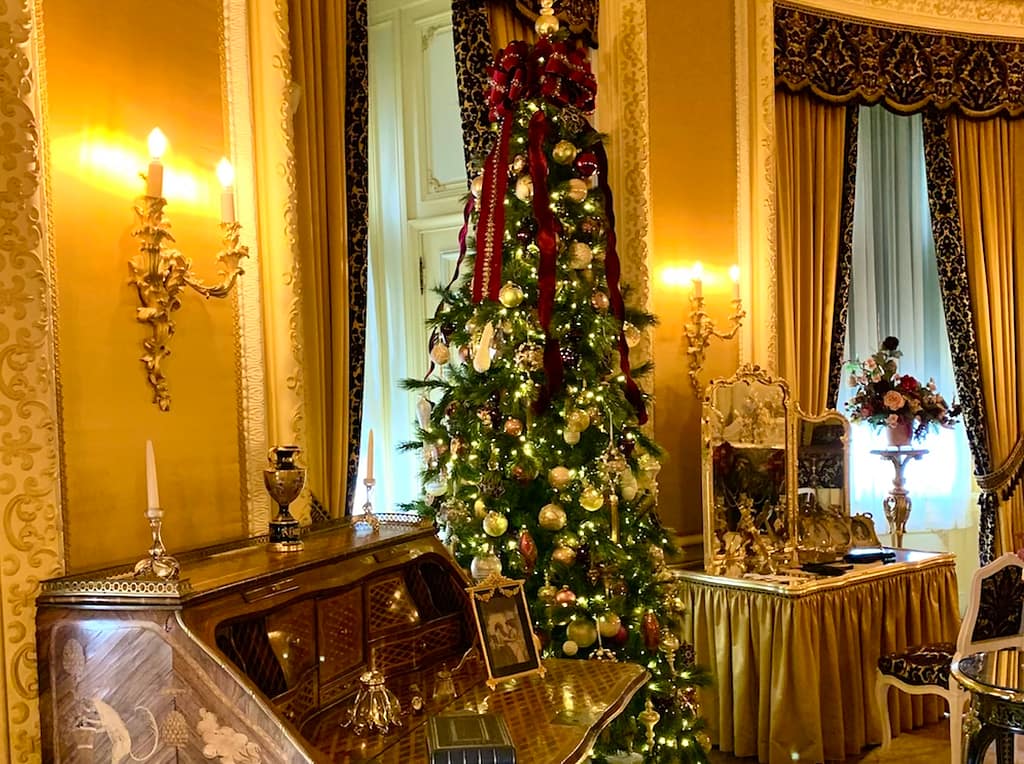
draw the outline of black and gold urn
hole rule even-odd
[[[264,470],[264,483],[271,497],[278,505],[278,515],[269,522],[269,539],[271,550],[286,552],[300,550],[303,545],[300,535],[299,522],[290,514],[289,506],[299,495],[304,485],[306,470],[296,465],[295,461],[300,451],[299,446],[286,445],[269,448],[270,467]]]

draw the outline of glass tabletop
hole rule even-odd
[[[953,675],[968,690],[1019,702],[1024,702],[1024,653],[1013,648],[996,651],[977,653],[965,656],[954,662],[951,669]]]

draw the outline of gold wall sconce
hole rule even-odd
[[[147,378],[154,391],[154,401],[162,411],[169,411],[171,402],[168,385],[161,366],[162,361],[170,354],[168,344],[175,329],[172,313],[181,307],[180,293],[187,285],[205,297],[223,298],[229,295],[238,277],[244,273],[238,261],[248,256],[248,248],[239,244],[240,225],[235,218],[232,168],[225,158],[217,166],[217,174],[222,186],[221,203],[221,225],[224,248],[216,257],[220,265],[221,283],[208,286],[193,275],[191,260],[178,251],[164,245],[175,241],[169,230],[170,225],[163,213],[167,200],[162,196],[163,174],[162,156],[167,146],[167,139],[157,127],[150,133],[148,144],[151,158],[145,178],[147,191],[134,207],[139,227],[131,233],[139,242],[139,253],[129,261],[130,282],[137,290],[140,303],[136,317],[137,321],[150,325],[151,333],[143,342],[144,354],[140,359],[146,368]]]
[[[687,352],[689,359],[689,376],[695,393],[699,398],[703,389],[699,379],[699,374],[704,365],[707,348],[712,338],[729,340],[735,337],[746,314],[742,307],[739,284],[739,267],[734,265],[729,269],[733,287],[733,314],[729,317],[730,327],[726,332],[716,329],[711,318],[704,308],[703,285],[703,268],[698,261],[691,270],[692,292],[690,296],[690,317],[684,328],[687,341]]]

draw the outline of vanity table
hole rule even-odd
[[[731,578],[694,571],[675,571],[688,617],[686,637],[695,647],[696,663],[710,669],[714,683],[702,691],[702,705],[713,744],[739,757],[755,756],[764,764],[787,764],[795,760],[815,762],[844,759],[881,740],[881,722],[874,704],[875,666],[880,655],[927,642],[956,640],[959,616],[954,554],[898,550],[894,562],[859,564],[842,576],[811,576],[801,572]],[[891,693],[890,717],[894,733],[939,720],[946,708],[940,697]]]

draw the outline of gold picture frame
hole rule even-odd
[[[533,630],[524,590],[524,580],[513,580],[494,573],[479,584],[465,589],[469,594],[488,676],[487,685],[493,690],[499,682],[537,672],[542,676],[546,673],[540,661],[539,648]]]
[[[851,547],[858,548],[882,547],[878,538],[871,513],[855,514],[850,518],[851,534]]]

